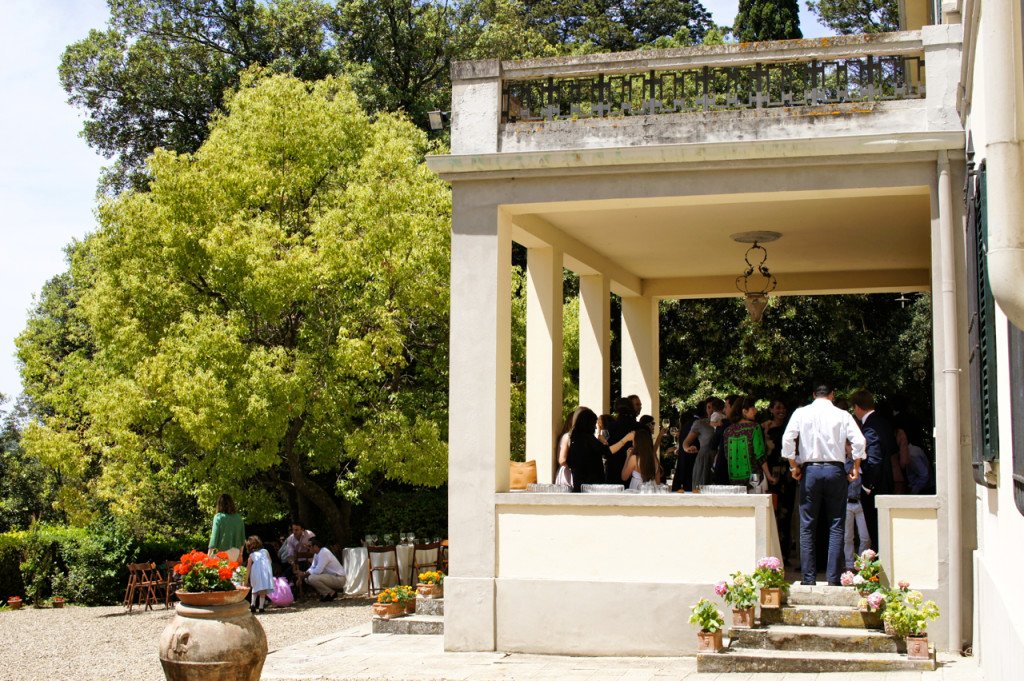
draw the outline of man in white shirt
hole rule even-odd
[[[800,535],[802,584],[816,584],[815,534],[819,519],[829,525],[829,545],[826,572],[829,585],[839,586],[844,561],[843,555],[848,484],[860,476],[860,462],[865,458],[865,439],[856,422],[849,413],[834,406],[834,391],[829,383],[816,385],[813,403],[795,410],[784,432],[782,440],[782,456],[788,460],[792,477],[800,482]],[[853,467],[848,475],[845,469],[847,442],[852,446]]]
[[[342,565],[330,550],[322,546],[321,541],[315,538],[310,543],[314,556],[312,564],[308,570],[297,574],[315,588],[320,595],[320,602],[334,600],[338,592],[345,587],[345,571]]]
[[[283,542],[278,552],[278,556],[284,567],[284,575],[292,582],[294,577],[304,567],[309,564],[308,556],[311,552],[310,547],[310,541],[316,536],[311,530],[305,529],[301,523],[296,522],[291,525],[291,532]]]

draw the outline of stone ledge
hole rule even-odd
[[[730,646],[733,650],[744,649],[770,651],[813,651],[871,653],[906,653],[906,645],[902,638],[889,635],[874,629],[860,629],[836,627],[809,627],[777,625],[764,629],[732,629]]]
[[[788,606],[778,609],[762,609],[760,615],[761,625],[773,625],[778,624],[807,627],[838,627],[856,629],[882,629],[881,617],[876,613],[861,612],[857,608],[822,605],[800,605],[798,606]]]
[[[416,615],[444,616],[444,598],[434,599],[416,597]]]
[[[792,651],[777,651],[728,649],[724,652],[713,654],[698,654],[697,659],[697,669],[698,673],[717,672],[738,672],[755,673],[760,672],[781,673],[841,671],[845,672],[860,671],[932,671],[936,668],[934,650],[930,660],[909,660],[906,656],[888,653],[851,653]]]
[[[444,633],[444,617],[421,615],[414,615],[388,620],[374,618],[372,622],[372,632],[376,634],[425,635],[435,635]]]

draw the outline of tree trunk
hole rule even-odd
[[[296,448],[296,443],[304,423],[305,415],[291,419],[281,446],[283,455],[288,465],[290,476],[296,492],[300,497],[299,506],[302,510],[302,498],[314,504],[321,512],[334,541],[342,545],[348,544],[350,535],[348,503],[344,513],[328,492],[306,475],[302,467],[299,453]]]

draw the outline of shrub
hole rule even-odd
[[[716,608],[714,604],[705,599],[700,599],[695,605],[691,606],[691,615],[689,619],[689,623],[698,625],[702,631],[713,633],[724,627],[724,621],[722,613]]]
[[[419,541],[428,537],[446,537],[448,516],[447,511],[447,487],[434,488],[421,488],[401,490],[385,490],[356,509],[352,524],[354,532],[353,538],[356,542],[365,534],[374,534],[379,535],[411,531],[415,533]]]

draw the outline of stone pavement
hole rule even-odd
[[[371,633],[368,623],[274,651],[267,657],[262,679],[293,680],[329,679],[333,681],[434,681],[549,680],[568,679],[576,681],[632,681],[682,679],[689,681],[982,681],[982,675],[971,658],[940,654],[938,670],[931,672],[843,672],[815,674],[745,674],[698,674],[694,657],[609,658],[493,653],[452,653],[443,651],[442,636],[432,635],[410,636]]]

